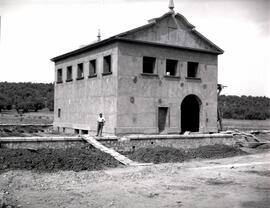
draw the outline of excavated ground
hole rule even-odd
[[[199,158],[222,158],[235,156],[239,155],[243,155],[247,154],[247,153],[236,147],[218,144],[212,145],[202,146],[197,148],[185,150],[183,149],[177,149],[169,147],[163,147],[159,146],[154,148],[141,148],[131,153],[125,154],[131,159],[139,162],[150,163],[159,163],[178,162],[182,162],[190,159]]]
[[[32,170],[42,172],[51,172],[61,170],[71,170],[75,171],[90,170],[100,170],[106,168],[111,168],[116,167],[121,164],[109,155],[94,148],[90,145],[86,145],[81,148],[55,149],[3,149],[5,148],[0,149],[0,172],[19,169],[20,170]],[[167,147],[141,148],[134,152],[126,154],[130,159],[140,162],[165,163],[170,162],[182,162],[190,159],[199,158],[223,158],[247,154],[243,151],[235,147],[223,145],[211,145],[207,146],[203,146],[198,148],[185,150],[183,149],[178,149]]]
[[[121,164],[109,155],[99,150],[95,149],[90,145],[86,145],[82,148],[55,149],[36,149],[38,150],[30,149],[0,149],[0,172],[17,169],[24,170],[33,170],[43,172],[49,172],[61,170],[71,170],[75,171],[88,170],[98,170],[103,169],[109,167],[115,167]]]

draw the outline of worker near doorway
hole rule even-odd
[[[105,118],[104,118],[102,113],[100,113],[97,119],[97,135],[95,136],[102,136],[102,133],[103,127],[105,123]]]

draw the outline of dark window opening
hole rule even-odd
[[[93,76],[96,75],[96,60],[93,60],[89,61],[89,76]]]
[[[79,134],[80,132],[80,130],[79,129],[75,129],[74,132],[75,134]]]
[[[58,109],[58,118],[62,117],[61,116],[61,109]]]
[[[84,75],[83,63],[81,63],[77,65],[77,79],[83,79]]]
[[[167,59],[166,62],[166,75],[171,76],[176,76],[177,74],[177,69],[178,61],[176,60]]]
[[[198,65],[200,65],[196,62],[188,62],[187,67],[187,77],[192,78],[197,78],[198,76]]]
[[[109,55],[110,56],[105,56],[103,62],[103,74],[110,74],[111,72],[111,56]]]
[[[57,72],[57,83],[62,83],[63,80],[61,79],[63,78],[62,75],[62,69],[58,69]]]
[[[66,81],[72,81],[72,66],[68,66],[67,69],[67,77]]]
[[[143,73],[152,74],[154,74],[155,68],[156,58],[152,57],[143,57]]]

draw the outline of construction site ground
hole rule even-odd
[[[24,170],[8,170],[0,174],[0,190],[11,207],[48,208],[61,207],[65,208],[72,207],[128,207],[132,208],[149,207],[201,207],[214,208],[218,207],[225,208],[252,208],[256,207],[263,208],[269,207],[270,201],[270,150],[255,149],[252,154],[219,159],[201,159],[191,160],[181,163],[170,163],[156,164],[148,166],[139,166],[129,167],[119,166],[116,168],[107,169],[96,171],[72,171],[40,172]]]

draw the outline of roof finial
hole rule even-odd
[[[98,36],[97,34],[98,41],[101,41],[101,38],[100,29],[98,29]]]
[[[174,4],[173,0],[170,0],[169,3],[169,8],[171,12],[174,12]]]

